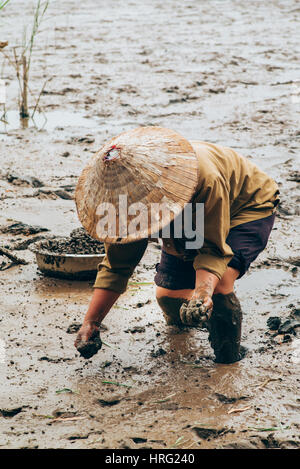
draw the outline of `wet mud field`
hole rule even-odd
[[[28,263],[10,266],[7,256],[0,256],[0,331],[1,347],[0,448],[254,448],[299,448],[300,411],[299,380],[300,355],[299,250],[299,175],[296,171],[300,144],[299,121],[300,86],[297,50],[299,3],[295,0],[261,2],[225,1],[103,1],[87,0],[84,7],[74,0],[60,2],[51,2],[34,50],[30,83],[31,95],[37,97],[45,80],[50,78],[39,101],[45,114],[36,114],[24,129],[17,119],[17,83],[13,68],[5,63],[1,72],[7,88],[7,123],[0,122],[1,167],[0,172],[0,244]],[[180,330],[166,326],[155,300],[154,269],[160,254],[159,246],[152,242],[134,275],[127,290],[105,320],[101,336],[105,344],[91,360],[82,359],[73,346],[77,326],[82,320],[92,292],[92,281],[73,281],[46,277],[39,272],[28,242],[31,238],[53,235],[65,236],[79,227],[73,197],[76,180],[89,158],[107,138],[140,125],[158,125],[172,128],[190,139],[199,139],[231,146],[252,160],[276,179],[280,186],[282,200],[268,247],[255,262],[252,268],[235,286],[244,311],[243,344],[250,350],[241,362],[231,365],[216,365],[205,330],[190,329]],[[1,14],[0,40],[9,40],[9,47],[21,41],[23,26],[32,20],[32,2],[13,1]],[[39,226],[49,231],[25,229],[15,223]]]

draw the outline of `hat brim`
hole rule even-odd
[[[141,127],[119,135],[103,146],[84,169],[79,177],[75,193],[75,199],[79,219],[86,230],[91,236],[101,241],[109,243],[129,243],[145,238],[158,237],[165,228],[181,213],[186,204],[190,202],[196,190],[198,183],[198,164],[195,152],[191,144],[179,134],[171,130],[159,127]]]

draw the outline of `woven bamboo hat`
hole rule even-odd
[[[183,209],[185,204],[191,201],[196,189],[198,180],[198,167],[196,155],[190,143],[180,135],[169,129],[158,127],[141,127],[121,134],[111,140],[100,149],[92,158],[81,174],[76,188],[75,199],[79,220],[90,235],[98,240],[110,243],[126,243],[149,237],[157,237],[163,228],[167,226]]]

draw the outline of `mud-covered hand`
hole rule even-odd
[[[194,292],[189,302],[182,305],[180,311],[180,316],[182,323],[192,326],[207,327],[207,323],[211,315],[213,306],[212,297],[214,291],[219,280],[218,277],[210,272],[203,269],[198,269],[196,272],[196,279]]]
[[[182,323],[191,326],[206,327],[209,319],[211,315],[213,305],[212,300],[210,296],[207,296],[203,298],[197,297],[192,297],[188,303],[183,303],[180,309],[180,316]]]
[[[82,325],[79,331],[76,339],[74,344],[80,355],[86,359],[90,358],[94,355],[100,350],[102,346],[102,342],[100,336],[100,324],[94,321],[85,321]]]

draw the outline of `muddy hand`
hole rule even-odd
[[[212,308],[212,301],[210,297],[207,297],[203,299],[197,298],[192,298],[189,302],[182,305],[180,309],[180,316],[182,323],[191,326],[206,327],[211,314]]]
[[[100,326],[98,323],[91,321],[87,322],[84,322],[81,327],[79,331],[76,339],[74,344],[80,355],[86,359],[90,358],[98,352],[102,347],[102,343],[99,332]]]

